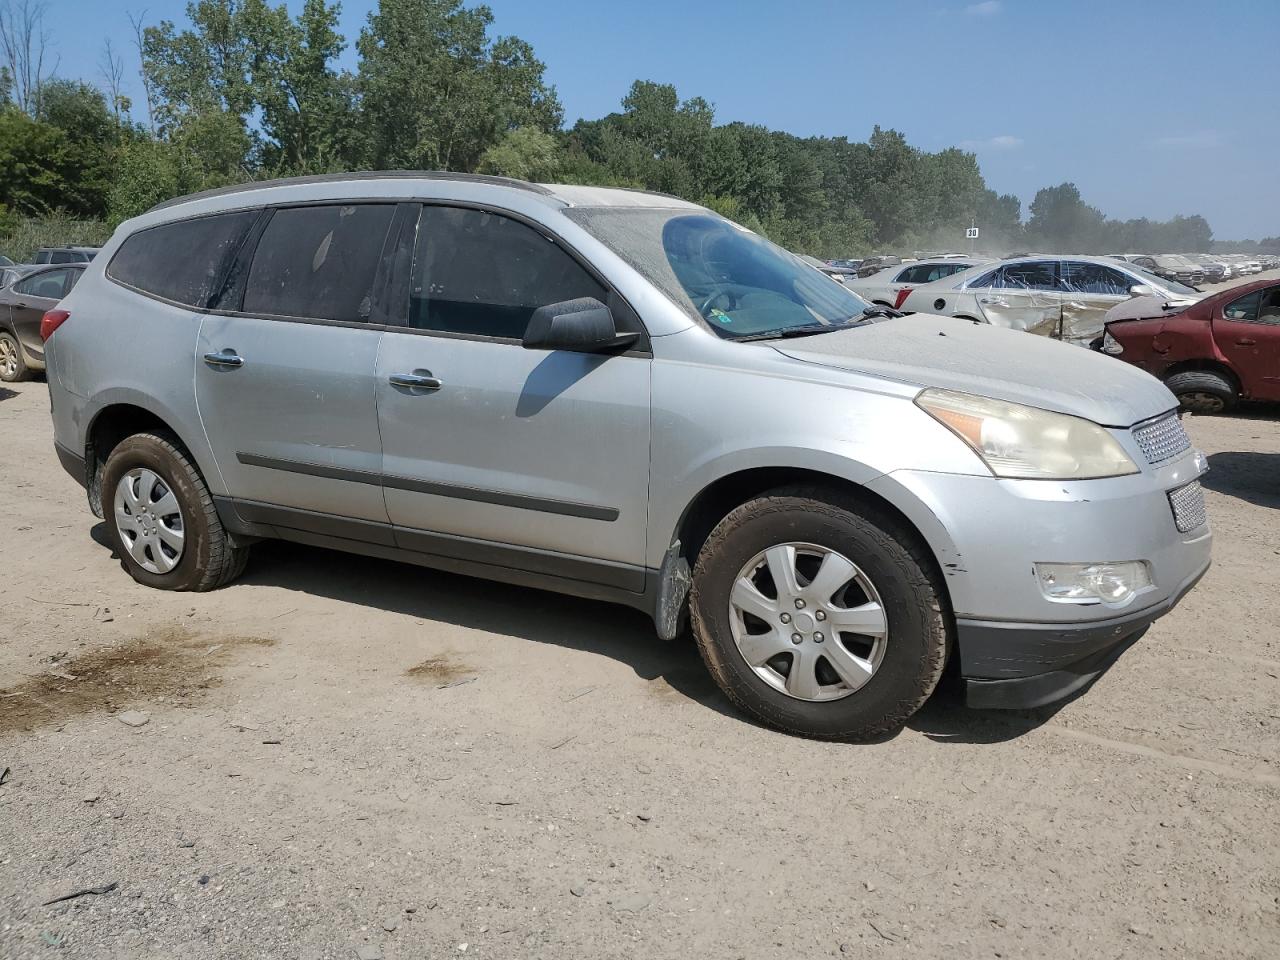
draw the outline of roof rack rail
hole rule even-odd
[[[367,171],[313,175],[248,182],[198,192],[166,200],[150,208],[147,212],[157,211],[191,201],[282,186],[382,179],[420,179],[482,183],[519,189],[547,196],[553,195],[553,191],[543,186],[516,179],[496,176],[442,171],[419,171],[395,170],[391,171]]]

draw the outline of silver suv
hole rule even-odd
[[[377,173],[251,184],[172,201],[122,225],[71,294],[43,319],[57,449],[135,580],[160,589],[211,590],[237,577],[255,540],[276,537],[630,605],[648,612],[666,640],[690,627],[711,674],[732,701],[768,725],[829,739],[872,737],[901,725],[932,693],[950,657],[973,705],[1019,707],[1049,703],[1084,687],[1192,586],[1209,565],[1211,539],[1198,482],[1204,459],[1190,447],[1166,387],[1129,364],[1017,332],[924,313],[902,318],[867,302],[768,241],[700,206],[656,194],[462,176]]]

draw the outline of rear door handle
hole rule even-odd
[[[1248,338],[1238,338],[1235,342],[1239,345],[1251,346],[1256,345],[1256,340]]]
[[[429,370],[422,374],[393,374],[388,378],[391,385],[398,387],[415,390],[425,390],[430,391],[439,390],[443,385],[441,380],[431,375]]]
[[[1085,304],[1075,301],[1069,301],[1063,304],[1064,307],[1075,310],[1083,310],[1088,308]]]
[[[980,303],[987,305],[993,305],[1005,307],[1009,306],[1007,300],[1000,298],[981,298]]]
[[[244,362],[243,358],[236,354],[234,351],[226,350],[226,351],[211,353],[206,353],[203,358],[206,363],[212,366],[218,367],[237,368],[243,366]]]

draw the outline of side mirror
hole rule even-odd
[[[1134,298],[1146,296],[1150,296],[1154,294],[1154,288],[1147,284],[1137,284],[1130,287],[1128,292],[1130,297]]]
[[[611,310],[596,298],[581,298],[542,306],[534,311],[522,341],[523,347],[529,349],[591,353],[609,353],[624,350],[640,339],[638,333],[618,333]]]

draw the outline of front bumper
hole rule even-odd
[[[1201,477],[1203,459],[1190,450],[1157,466],[1145,465],[1139,474],[1087,481],[1036,481],[897,470],[872,482],[869,487],[898,506],[930,541],[942,569],[957,626],[955,651],[969,702],[974,706],[1029,707],[1058,700],[1086,686],[1196,583],[1210,564],[1212,535],[1207,521],[1185,532],[1179,531],[1169,493]],[[1044,596],[1034,567],[1038,563],[1094,563],[1145,560],[1153,582],[1123,605],[1065,603]],[[1113,435],[1140,465],[1146,461],[1130,431],[1113,430]]]
[[[1208,563],[1166,600],[1136,612],[1107,620],[1070,625],[1015,623],[957,619],[957,636],[966,706],[983,709],[1029,709],[1062,700],[1086,688],[1144,635],[1151,624],[1173,608],[1208,570]]]

